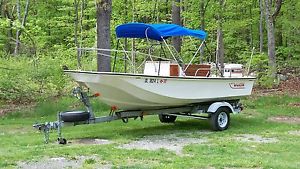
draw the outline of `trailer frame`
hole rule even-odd
[[[52,122],[38,123],[34,124],[33,127],[44,133],[44,139],[45,143],[49,143],[49,134],[51,130],[57,130],[58,134],[57,140],[59,144],[66,144],[67,140],[62,136],[62,128],[67,125],[82,125],[99,123],[108,122],[121,119],[124,123],[128,123],[129,119],[131,118],[135,119],[140,118],[142,121],[144,116],[149,115],[158,115],[162,117],[175,117],[170,120],[165,121],[160,118],[161,122],[166,123],[174,122],[177,117],[186,117],[196,119],[204,120],[211,119],[211,123],[213,126],[214,130],[225,130],[228,128],[230,119],[229,113],[237,114],[241,112],[242,107],[238,99],[220,101],[204,102],[198,103],[176,107],[168,107],[155,109],[143,110],[136,110],[116,111],[113,107],[107,116],[95,117],[92,107],[90,103],[89,98],[94,97],[96,95],[88,96],[87,92],[83,91],[81,87],[77,87],[72,90],[73,95],[77,97],[86,107],[86,111],[72,111],[58,112],[57,117],[57,121]],[[90,115],[88,116],[82,116],[79,118],[72,120],[66,120],[66,116],[71,117],[77,115],[83,115],[87,113]],[[226,118],[226,126],[222,128],[216,124],[220,120],[222,120],[222,118]],[[216,112],[220,111],[220,109],[224,110],[221,118],[219,114],[218,117],[214,117]]]

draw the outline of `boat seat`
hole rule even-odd
[[[199,64],[192,64],[191,66],[190,64],[185,72],[185,75],[188,76],[199,76],[208,77],[210,73],[210,69],[211,65]]]
[[[179,68],[178,64],[171,64],[170,67],[170,76],[179,76]]]

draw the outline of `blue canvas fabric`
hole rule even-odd
[[[205,39],[207,35],[205,31],[199,30],[193,30],[174,24],[155,24],[135,23],[127,23],[129,24],[124,24],[117,26],[116,31],[117,37],[120,38],[147,38],[160,41],[169,37],[176,36],[192,36],[203,40]]]

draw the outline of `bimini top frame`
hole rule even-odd
[[[155,24],[135,23],[127,23],[129,24],[124,24],[117,26],[116,31],[117,37],[120,38],[148,38],[153,40],[162,41],[168,38],[168,37],[181,36],[192,36],[200,39],[203,40],[207,37],[207,33],[201,30],[194,30],[179,26],[180,25],[172,24]]]
[[[191,63],[203,45],[204,44],[207,33],[201,30],[194,30],[179,26],[180,25],[172,24],[155,24],[135,23],[126,23],[128,24],[124,24],[117,26],[116,30],[117,38],[144,38],[148,40],[150,39],[158,41],[163,42],[169,51],[175,61],[179,64],[182,74],[183,72],[183,77],[185,71]],[[191,36],[203,40],[187,67],[183,70],[184,64],[181,58],[175,56],[179,53],[174,53],[166,42],[166,39],[170,37],[174,37],[175,36]],[[115,64],[114,62],[114,66],[115,68]],[[119,39],[118,42],[119,44]]]

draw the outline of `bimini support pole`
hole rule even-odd
[[[114,58],[113,68],[113,72],[115,72],[116,63],[117,57],[117,55],[118,51],[117,51],[119,46],[120,41],[119,43],[120,39],[118,37],[117,42],[117,47],[116,48],[117,50],[115,51]]]
[[[151,45],[148,50],[148,54],[150,58],[150,59],[152,62],[154,66],[155,70],[156,73],[158,71],[156,67],[156,64],[154,62],[152,57],[151,56]],[[148,33],[147,35],[149,27],[145,30],[145,34],[148,44],[149,42]],[[159,76],[159,71],[158,74]]]
[[[185,67],[184,71],[186,71],[191,64],[194,59],[202,47],[205,41],[204,39],[201,44],[192,58],[186,67]]]
[[[183,69],[184,65],[182,61],[179,62],[177,58],[175,56],[171,50],[163,37],[161,37],[161,38],[169,51],[171,54],[174,60],[178,63],[183,76],[185,76],[185,73]]]

